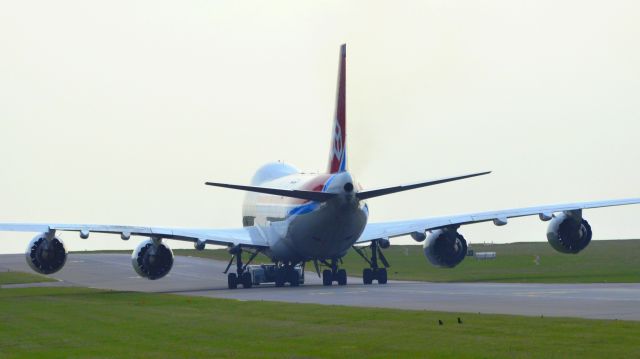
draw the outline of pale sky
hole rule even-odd
[[[349,167],[366,189],[483,170],[494,170],[489,176],[369,200],[372,221],[414,218],[543,204],[640,196],[640,149],[637,144],[640,112],[640,3],[636,1],[316,1],[0,1],[0,222],[93,223],[193,227],[241,227],[242,192],[203,186],[205,180],[247,184],[259,165],[280,159],[306,170],[324,170],[327,161],[333,109],[339,44],[347,42],[347,114]],[[485,223],[461,228],[469,242],[545,241],[546,225],[534,217],[514,220],[504,228]],[[640,238],[640,206],[585,211],[597,239]],[[92,236],[86,241],[69,232],[61,235],[69,249],[134,248],[141,238],[122,243],[118,236]],[[23,252],[32,234],[2,232],[0,252]]]

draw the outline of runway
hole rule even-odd
[[[70,254],[65,268],[50,276],[62,281],[53,285],[70,285],[105,289],[164,293],[245,300],[257,300],[354,306],[439,311],[507,314],[537,316],[557,316],[602,319],[640,320],[640,284],[524,284],[391,282],[386,285],[363,285],[360,278],[348,278],[348,286],[324,287],[315,273],[307,272],[305,276],[305,285],[295,288],[288,287],[276,288],[272,285],[263,285],[248,289],[228,290],[225,276],[222,272],[226,266],[225,262],[189,257],[176,257],[172,272],[163,279],[152,281],[138,277],[131,266],[130,256],[125,254]],[[9,270],[31,272],[22,254],[0,255],[0,271]]]

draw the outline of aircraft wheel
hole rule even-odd
[[[379,268],[376,272],[376,277],[378,281],[378,284],[386,284],[387,282],[387,272],[386,268]]]
[[[252,282],[252,278],[250,273],[248,272],[244,272],[241,277],[242,284],[244,288],[251,288],[253,283]]]
[[[228,276],[228,288],[231,289],[236,289],[238,284],[237,275],[234,273],[229,273]]]
[[[373,271],[370,269],[372,268],[365,268],[362,272],[362,283],[366,284],[370,284],[373,283]]]
[[[295,287],[299,286],[299,274],[296,270],[292,268],[289,273],[289,280],[290,286]]]
[[[285,283],[285,270],[282,268],[278,268],[276,269],[275,278],[275,286],[278,287],[283,287]]]
[[[324,270],[322,273],[322,278],[324,287],[325,286],[331,286],[332,284],[333,279],[332,272],[331,270]]]
[[[337,279],[338,285],[339,285],[343,286],[347,284],[347,279],[346,270],[342,269],[341,269],[337,271]]]

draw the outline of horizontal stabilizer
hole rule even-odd
[[[337,195],[333,193],[319,192],[297,190],[279,189],[273,188],[250,186],[239,185],[220,183],[206,182],[205,185],[234,189],[267,194],[302,199],[320,202],[325,202]]]
[[[356,194],[357,198],[361,200],[376,197],[382,196],[390,194],[414,189],[423,187],[430,186],[463,179],[484,175],[491,173],[491,171],[486,171],[488,172],[483,172],[451,177],[444,178],[417,183],[377,189],[369,190],[360,192]]]

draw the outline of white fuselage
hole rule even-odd
[[[357,240],[366,226],[368,215],[368,206],[355,198],[355,190],[348,191],[345,185],[355,183],[349,172],[343,172],[332,174],[312,174],[302,173],[292,166],[282,163],[272,163],[264,166],[257,171],[252,180],[252,185],[273,188],[336,193],[341,195],[326,202],[317,202],[251,192],[247,193],[243,206],[243,226],[257,226],[269,240],[270,250],[267,254],[274,260],[285,262],[296,262],[317,259],[321,260],[339,258],[345,255],[348,250]]]

